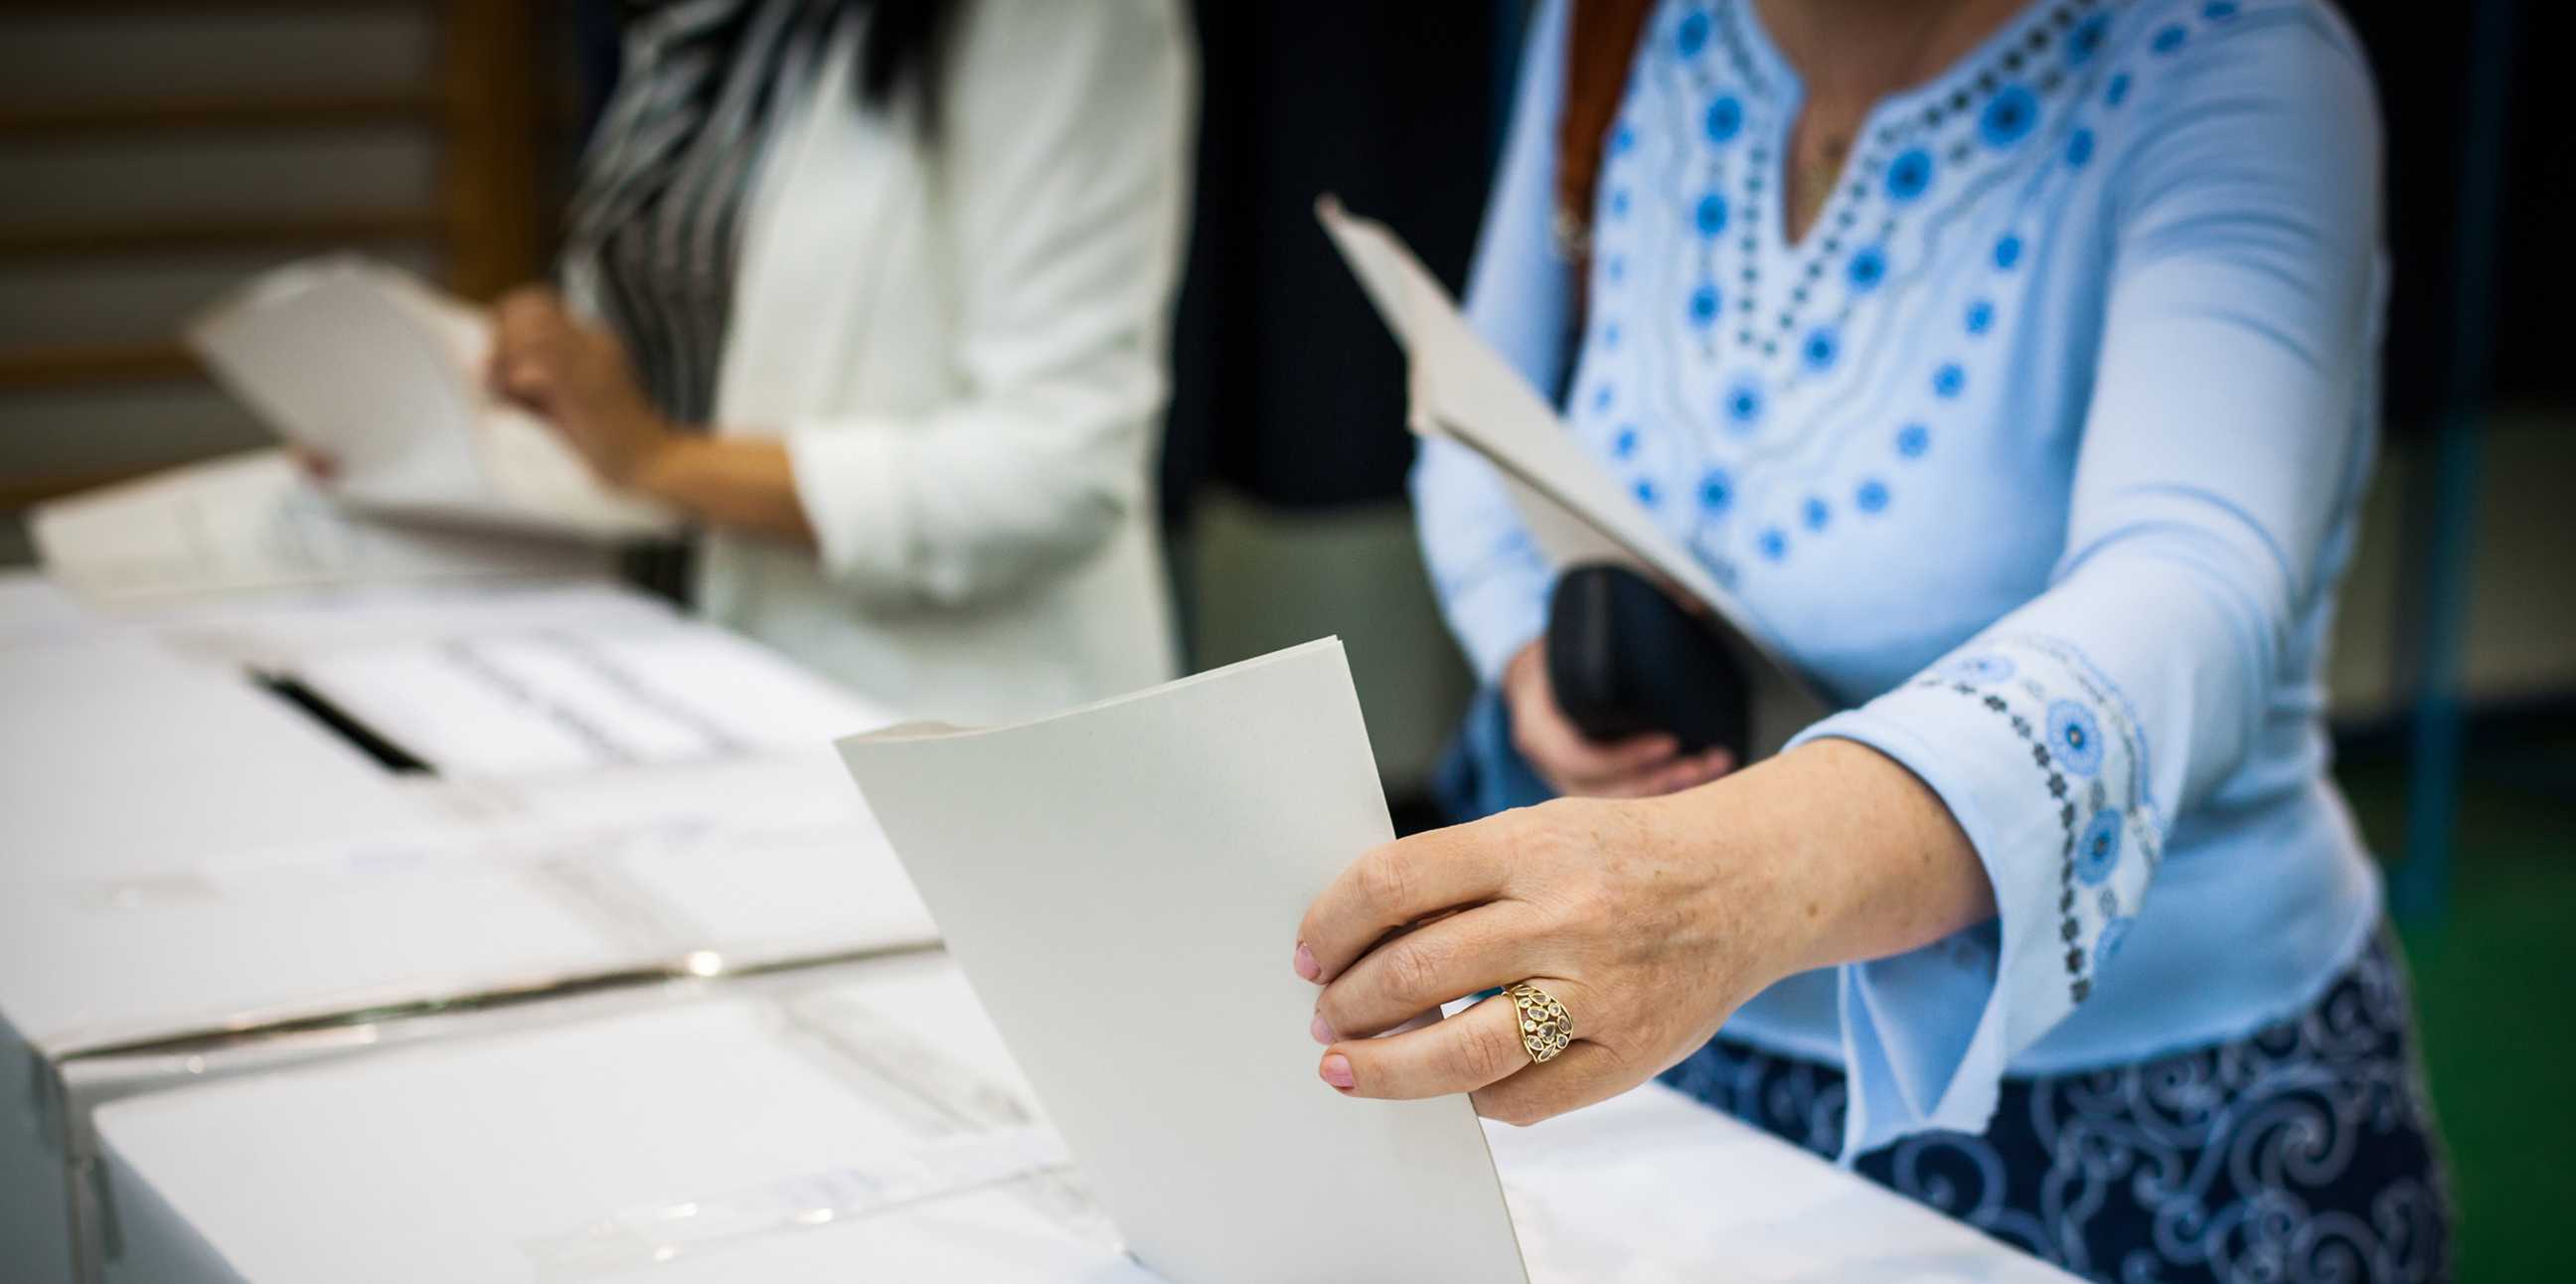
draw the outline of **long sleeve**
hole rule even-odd
[[[822,563],[837,582],[866,593],[952,604],[1011,590],[1088,558],[1145,503],[1156,431],[1168,392],[1162,349],[1180,254],[1193,97],[1185,32],[1167,0],[977,4],[955,42],[934,169],[944,190],[958,311],[960,396],[908,424],[792,424],[786,433],[798,495],[815,530]]]
[[[1542,391],[1560,382],[1568,295],[1567,268],[1551,248],[1555,124],[1561,96],[1570,3],[1551,0],[1532,21],[1501,166],[1486,213],[1464,306],[1469,324]],[[1512,655],[1543,632],[1551,569],[1515,513],[1499,478],[1483,460],[1452,442],[1425,440],[1410,478],[1420,539],[1445,618],[1482,682],[1495,683]]]
[[[2077,454],[2064,548],[2047,589],[1910,682],[1805,734],[1863,741],[1903,763],[1940,795],[1975,846],[2001,909],[1998,921],[1911,954],[1841,969],[1842,1040],[1851,1080],[1846,1156],[1922,1129],[1980,1130],[1991,1115],[2005,1064],[2083,1003],[2150,890],[2174,819],[2203,805],[2247,759],[2268,719],[2311,712],[2295,676],[2316,608],[2341,558],[2338,533],[2368,466],[2373,407],[2366,403],[2379,286],[2378,135],[2366,70],[2345,38],[2314,13],[2279,13],[2178,49],[2116,138],[2104,126],[2112,246],[2102,345]]]

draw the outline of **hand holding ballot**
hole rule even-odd
[[[506,293],[494,307],[494,343],[487,370],[493,392],[547,421],[605,482],[629,486],[652,456],[680,435],[646,395],[624,346],[604,325],[576,317],[553,288],[531,284]]]
[[[1827,740],[1803,746],[1697,790],[1644,800],[1561,799],[1373,847],[1338,875],[1300,922],[1291,965],[1321,987],[1311,1034],[1327,1046],[1316,1073],[1346,1096],[1405,1100],[1471,1092],[1481,1115],[1516,1124],[1534,1123],[1629,1091],[1704,1044],[1745,1000],[1792,974],[1915,948],[1993,911],[1989,890],[1974,876],[1924,880],[1906,897],[1888,880],[1853,876],[1870,863],[1960,851],[1966,842],[1935,796],[1888,759],[1852,743]],[[1573,1041],[1559,1052],[1524,1045],[1527,1019],[1508,992],[1419,1029],[1406,1023],[1461,996],[1525,983],[1564,1007]],[[1860,804],[1842,809],[1816,805],[1831,790]]]
[[[422,524],[610,542],[669,530],[669,512],[606,488],[550,428],[485,392],[484,372],[494,340],[489,316],[387,265],[339,255],[290,265],[253,280],[190,324],[188,341],[223,383],[264,418],[342,505],[367,514]]]

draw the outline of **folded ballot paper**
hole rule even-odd
[[[1444,289],[1402,242],[1380,223],[1350,215],[1329,195],[1318,202],[1318,218],[1409,358],[1409,424],[1416,433],[1462,444],[1494,467],[1531,535],[1556,567],[1608,562],[1643,571],[1706,612],[1753,682],[1752,739],[1756,755],[1768,755],[1832,707],[1820,692],[1770,647],[1746,607],[1726,590],[1592,459],[1525,378],[1473,332]]]
[[[355,509],[430,522],[604,541],[661,533],[674,527],[669,513],[604,488],[575,454],[535,417],[489,397],[483,371],[491,342],[488,316],[387,265],[346,255],[302,261],[260,276],[190,323],[186,339],[222,382],[285,438],[336,462],[332,494]]]
[[[1483,1135],[1466,1096],[1403,1102],[1345,1100],[1315,1077],[1319,1051],[1307,1034],[1316,990],[1289,969],[1295,924],[1340,867],[1393,834],[1341,644],[1322,640],[1033,723],[981,732],[909,726],[840,741],[843,759],[987,1011],[1134,1257],[1173,1284],[1250,1284],[1323,1280],[1523,1281],[1523,1262]]]

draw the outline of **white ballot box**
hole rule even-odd
[[[0,806],[8,836],[0,876],[68,866],[96,872],[153,867],[176,849],[200,851],[331,839],[398,829],[419,815],[399,783],[345,743],[267,694],[234,668],[181,654],[140,633],[62,620],[43,635],[0,647]]]
[[[0,638],[1,803],[12,817],[0,864],[0,1258],[9,1280],[68,1280],[86,1117],[72,1081],[97,1062],[270,1029],[342,1025],[371,1013],[437,1011],[508,998],[928,947],[936,930],[828,747],[793,725],[818,709],[852,709],[835,691],[773,656],[603,587],[455,595],[330,595],[158,613],[148,620],[94,617],[20,584],[2,601],[14,630]],[[259,688],[251,671],[288,671],[302,657],[362,653],[422,636],[590,639],[655,682],[710,653],[749,660],[773,704],[790,692],[805,704],[781,716],[757,699],[717,698],[743,743],[720,757],[461,780],[389,771],[307,713]],[[118,1091],[137,1094],[189,1078],[188,1054],[127,1062]]]
[[[813,753],[475,792],[469,814],[416,824],[384,836],[208,855],[150,872],[10,874],[0,884],[0,1206],[0,1259],[41,1261],[66,1254],[84,1122],[82,1098],[66,1086],[87,1064],[128,1051],[188,1045],[234,1032],[330,1024],[378,1013],[433,1012],[483,1001],[923,948],[936,941],[936,929],[876,830],[846,788],[828,789],[839,764]],[[187,1077],[166,1057],[163,1080],[125,1075],[121,1091],[140,1092]]]
[[[680,1284],[791,1279],[1149,1282],[1096,1207],[956,971],[934,955],[719,986],[687,1001],[296,1066],[112,1103],[99,1109],[104,1279],[120,1284],[305,1284],[584,1280]],[[1654,1087],[1528,1130],[1490,1130],[1534,1281],[2065,1281],[2065,1277],[1955,1223]],[[1221,1214],[1249,1226],[1279,1210],[1249,1201]]]

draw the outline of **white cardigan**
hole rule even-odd
[[[862,112],[850,85],[858,31],[844,29],[807,99],[774,132],[753,191],[715,409],[722,433],[784,437],[820,556],[721,531],[705,539],[697,591],[708,616],[775,645],[904,716],[980,722],[1033,715],[1169,678],[1176,664],[1151,477],[1167,390],[1165,342],[1184,238],[1195,93],[1192,48],[1175,0],[976,0],[951,38],[937,147],[925,149],[908,111]]]

